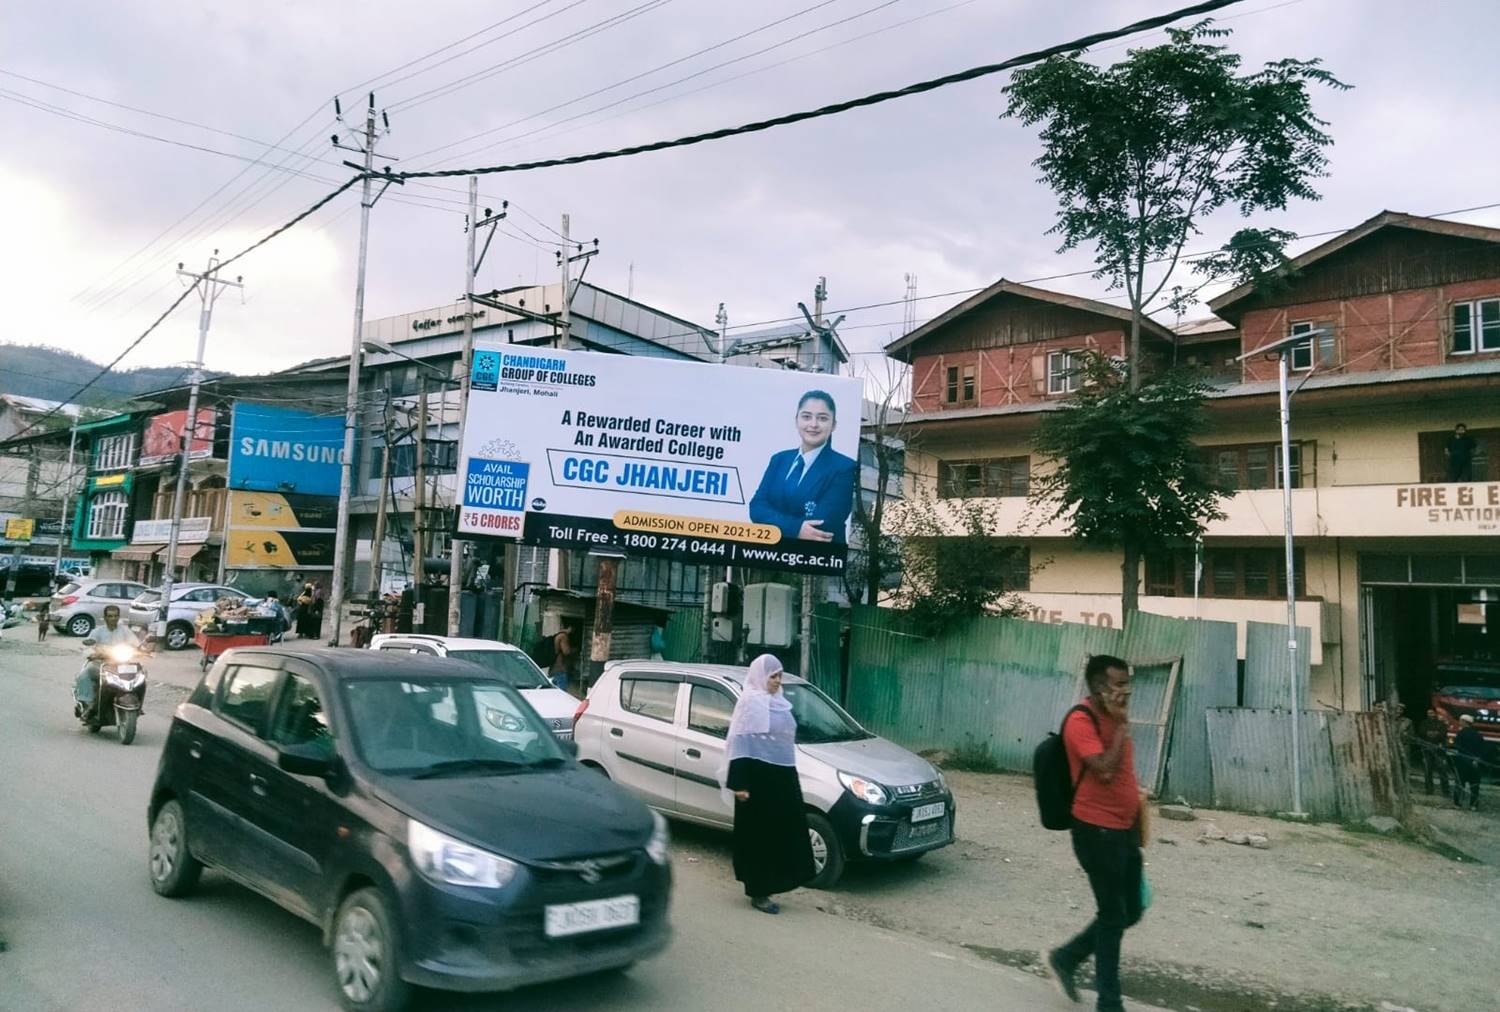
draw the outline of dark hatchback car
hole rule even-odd
[[[344,1008],[363,1011],[400,1009],[414,985],[466,991],[499,990],[623,967],[663,950],[669,940],[668,911],[671,882],[665,821],[624,791],[580,765],[515,690],[481,667],[455,660],[362,651],[284,648],[230,650],[212,667],[173,718],[149,805],[149,871],[154,890],[165,896],[184,896],[209,865],[321,927]]]

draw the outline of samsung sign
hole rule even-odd
[[[229,486],[234,489],[273,492],[289,492],[307,495],[337,495],[339,490],[341,455],[343,440],[343,415],[320,415],[301,410],[251,402],[239,402],[234,405],[229,463]]]

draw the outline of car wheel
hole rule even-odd
[[[87,614],[78,614],[69,619],[66,625],[66,630],[70,635],[78,637],[86,637],[93,630],[95,623],[93,617]]]
[[[352,1012],[397,1012],[406,1007],[410,997],[411,987],[400,977],[397,955],[399,950],[394,920],[384,896],[375,888],[365,888],[352,893],[339,907],[333,927],[332,957],[335,979],[343,1008]]]
[[[841,879],[846,861],[842,846],[835,831],[827,819],[819,813],[811,812],[807,816],[807,824],[813,856],[815,874],[808,886],[819,889],[830,889]]]
[[[585,768],[596,773],[608,780],[610,779],[609,773],[602,765],[589,761],[585,761],[580,764]]]
[[[166,632],[165,645],[168,650],[174,651],[184,649],[192,640],[192,628],[188,623],[176,622],[169,625]]]
[[[191,855],[187,845],[186,823],[182,807],[177,800],[169,800],[158,811],[151,827],[149,854],[149,869],[153,889],[160,895],[173,898],[184,896],[196,888],[204,866]]]

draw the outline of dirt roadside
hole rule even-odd
[[[1466,1012],[1500,1002],[1500,870],[1435,852],[1418,844],[1329,825],[1304,825],[1246,815],[1199,810],[1197,822],[1156,821],[1157,838],[1146,854],[1155,900],[1142,923],[1126,935],[1123,976],[1127,995],[1179,1010],[1263,1009],[1293,1010],[1413,1008],[1421,1012]],[[1073,860],[1066,834],[1044,831],[1037,820],[1030,779],[1018,776],[949,773],[959,803],[959,843],[911,865],[855,869],[835,893],[815,894],[830,912],[969,947],[978,955],[1037,970],[1037,953],[1062,941],[1088,921],[1093,905],[1086,881]],[[1227,834],[1263,834],[1270,842],[1266,850],[1198,839],[1209,822]]]

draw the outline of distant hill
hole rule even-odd
[[[76,391],[98,373],[102,365],[78,354],[51,347],[35,345],[0,344],[0,392],[62,401],[71,399]],[[76,399],[86,406],[112,406],[144,393],[176,385],[183,381],[187,371],[180,367],[143,367],[116,369]],[[205,373],[210,376],[220,376],[224,373]]]

